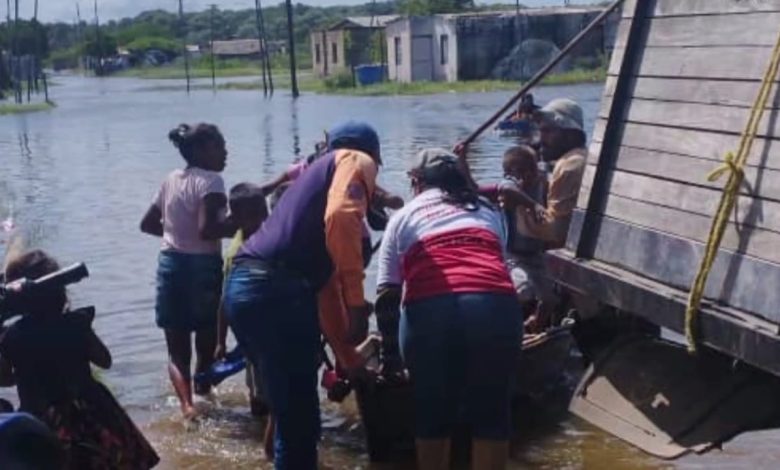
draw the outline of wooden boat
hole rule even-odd
[[[533,134],[535,128],[534,124],[526,120],[518,120],[507,118],[497,124],[494,128],[494,132],[501,137],[520,137],[527,138]]]
[[[780,376],[780,211],[780,153],[777,148],[780,137],[778,78],[770,67],[780,31],[780,0],[626,0],[590,149],[588,163],[565,249],[550,253],[547,261],[556,282],[582,297],[592,306],[586,317],[604,318],[614,313],[637,318],[679,334],[690,324],[700,353],[693,357],[659,342],[614,349],[608,361],[600,359],[575,396],[571,410],[596,425],[653,454],[672,459],[687,449],[711,448],[752,425],[749,413],[735,413],[724,420],[713,412],[727,408],[772,410],[763,401],[768,394],[748,393],[740,404],[727,401],[737,364],[772,380]],[[719,245],[712,244],[711,229],[728,177],[743,177],[736,204]],[[716,254],[704,290],[704,302],[688,314],[687,302],[706,252]],[[746,166],[730,175],[729,165],[721,181],[708,176],[722,165],[727,152],[736,152],[745,148]],[[750,121],[758,124],[752,146],[740,144]],[[764,79],[772,88],[766,103],[756,101]],[[708,407],[693,412],[687,396]],[[730,428],[696,428],[727,422]],[[726,361],[709,361],[713,354],[724,354]],[[658,374],[649,375],[650,366],[659,361]],[[752,119],[754,109],[764,113],[761,119]],[[715,369],[708,375],[687,373]],[[706,439],[689,439],[693,435],[706,435]]]
[[[358,405],[365,431],[368,451],[371,460],[375,462],[384,462],[406,457],[414,452],[412,388],[411,383],[379,383],[357,385],[355,389]],[[540,334],[528,335],[523,339],[522,352],[517,359],[517,372],[518,376],[516,393],[517,397],[536,399],[543,397],[550,388],[559,382],[563,372],[572,356],[574,341],[570,326],[560,326]]]

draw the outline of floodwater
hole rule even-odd
[[[114,354],[114,367],[100,375],[158,449],[165,469],[270,468],[261,451],[261,424],[250,417],[242,379],[232,379],[221,387],[212,401],[200,404],[206,417],[198,426],[186,427],[182,421],[167,378],[165,349],[161,332],[155,327],[153,309],[154,274],[159,241],[140,233],[137,224],[164,176],[183,162],[166,138],[167,131],[181,122],[211,121],[220,125],[226,137],[230,154],[224,177],[228,186],[246,180],[261,182],[279,174],[297,153],[306,154],[329,126],[344,119],[362,119],[374,124],[382,136],[384,165],[379,180],[389,189],[409,195],[405,172],[416,150],[428,145],[451,147],[502,105],[511,93],[443,94],[434,96],[361,98],[304,95],[294,102],[285,90],[266,101],[258,91],[197,91],[188,96],[182,90],[171,90],[172,82],[58,77],[51,93],[59,106],[55,111],[29,115],[0,117],[0,220],[13,215],[19,233],[29,245],[49,250],[64,263],[86,261],[92,276],[71,290],[72,304],[97,306],[96,329]],[[514,445],[512,468],[620,469],[681,467],[686,468],[775,468],[780,454],[776,447],[780,437],[776,432],[754,433],[727,444],[725,450],[668,463],[651,458],[575,418],[544,412],[530,420],[521,416],[516,428],[521,431]],[[336,405],[323,402],[325,428],[321,459],[324,468],[370,469],[354,404]],[[496,180],[500,175],[500,155],[509,142],[488,134],[473,146],[471,162],[478,180]],[[571,97],[583,105],[590,131],[599,108],[600,84],[536,89],[540,103],[555,97]],[[373,292],[375,274],[370,269],[365,290]],[[16,399],[13,390],[3,390],[1,397]]]

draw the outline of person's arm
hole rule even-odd
[[[89,328],[86,337],[88,355],[90,362],[103,369],[109,369],[112,365],[112,358],[110,352],[103,342],[91,328]]]
[[[401,209],[404,205],[404,200],[399,196],[392,193],[377,185],[375,189],[374,195],[374,199],[379,206],[384,207],[395,210]]]
[[[12,365],[8,360],[3,357],[0,357],[0,387],[11,387],[16,385],[16,378],[14,374]]]
[[[224,294],[230,267],[228,264],[224,273],[224,277],[223,294],[219,304],[217,315],[217,344],[215,352],[215,359],[219,360],[223,358],[227,352],[226,347],[228,328],[228,323],[225,310],[224,298]],[[232,263],[232,256],[230,261],[226,260],[226,264],[228,263]]]
[[[520,188],[512,185],[503,185],[498,192],[500,202],[508,209],[513,210],[517,207],[520,206],[530,209],[536,208],[539,204],[529,195]]]
[[[270,182],[266,183],[261,186],[264,196],[267,196],[274,192],[277,188],[291,180],[288,172],[284,172],[275,179]]]
[[[572,159],[571,161],[565,162],[554,173],[549,187],[546,206],[536,205],[534,216],[536,220],[530,223],[535,236],[547,242],[549,247],[558,248],[565,244],[570,219],[573,212],[576,207],[584,171],[584,159]]]
[[[156,204],[151,204],[140,223],[140,229],[143,233],[159,237],[163,236],[163,232],[162,213],[160,209]]]
[[[0,324],[0,387],[11,387],[16,385],[16,379],[12,364],[10,359],[13,348],[11,339],[9,336],[10,329],[5,328]]]
[[[231,218],[224,218],[224,213],[227,206],[227,198],[224,193],[209,193],[203,197],[199,212],[198,227],[200,237],[204,240],[218,240],[234,236],[238,228]]]
[[[401,255],[399,247],[399,229],[401,222],[402,213],[396,213],[390,219],[383,235],[379,250],[377,256],[377,297],[378,299],[390,291],[400,291],[403,283],[401,272]]]
[[[490,184],[488,185],[480,185],[477,191],[479,195],[486,198],[492,202],[497,204],[499,197],[499,184]]]
[[[401,255],[398,245],[399,227],[401,214],[396,213],[390,220],[384,233],[378,256],[377,293],[375,310],[377,325],[382,338],[381,347],[382,351],[383,373],[391,375],[400,374],[403,369],[403,362],[401,358],[399,343],[399,332],[400,310],[403,283],[401,273]]]
[[[364,299],[363,281],[364,277],[362,247],[362,222],[366,214],[368,201],[374,191],[377,166],[367,155],[355,152],[347,152],[339,156],[328,196],[325,218],[326,245],[334,266],[334,274],[339,285],[342,297],[350,317],[350,338],[358,342],[367,323],[368,310]]]

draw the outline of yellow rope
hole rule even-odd
[[[708,175],[708,180],[715,181],[725,174],[729,173],[729,178],[724,187],[719,206],[713,220],[704,254],[690,292],[685,315],[685,330],[689,353],[695,353],[697,345],[697,324],[699,310],[709,274],[714,263],[728,223],[729,217],[736,203],[740,187],[744,178],[743,168],[749,156],[768,102],[775,78],[780,68],[780,35],[773,52],[770,64],[763,78],[761,88],[752,109],[750,118],[742,135],[739,148],[736,153],[730,152],[725,156],[724,163]]]

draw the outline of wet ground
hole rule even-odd
[[[226,135],[230,156],[224,176],[228,186],[247,180],[260,182],[279,174],[298,152],[309,153],[326,128],[346,118],[369,120],[381,133],[385,165],[380,175],[381,184],[403,194],[409,194],[405,173],[415,151],[425,146],[452,146],[503,104],[510,93],[446,94],[432,96],[364,98],[305,95],[294,102],[284,91],[265,101],[261,93],[238,91],[197,91],[188,97],[183,91],[169,89],[174,82],[59,77],[51,92],[59,107],[52,112],[0,118],[0,220],[13,214],[19,232],[30,245],[47,249],[63,262],[86,261],[92,277],[70,290],[73,305],[95,304],[98,312],[96,328],[114,354],[114,368],[100,375],[154,443],[163,459],[162,469],[271,468],[263,459],[261,440],[262,423],[251,419],[241,378],[221,386],[213,401],[200,404],[207,416],[200,425],[188,428],[181,422],[165,369],[166,354],[161,332],[153,325],[154,272],[159,241],[142,235],[136,227],[164,176],[183,162],[166,138],[168,130],[181,122],[210,121],[218,124]],[[556,409],[536,408],[516,420],[519,433],[514,446],[512,468],[619,469],[680,467],[687,468],[777,468],[779,433],[755,433],[728,444],[725,451],[672,463],[656,460]],[[326,468],[370,468],[353,401],[342,406],[323,403],[326,430],[321,458]],[[509,142],[489,134],[475,145],[470,159],[478,180],[489,181],[500,177],[500,155]],[[535,92],[540,103],[555,97],[572,97],[584,106],[589,131],[599,108],[601,85],[542,88]],[[373,267],[367,280],[367,292],[374,291]],[[14,398],[14,390],[3,390],[0,397]],[[377,468],[412,468],[406,465]]]

